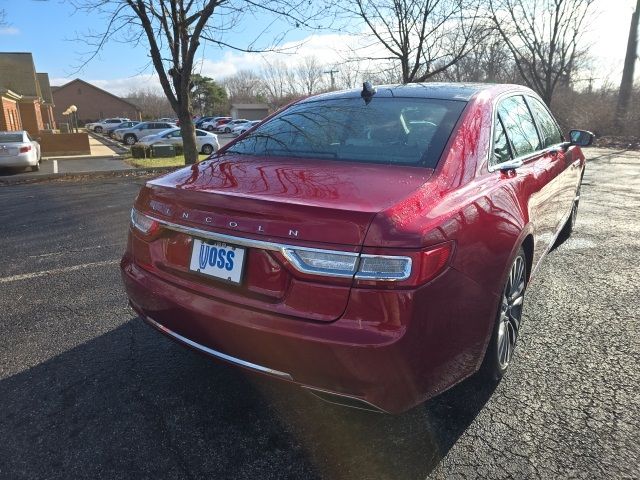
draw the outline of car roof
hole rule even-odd
[[[425,98],[468,101],[475,95],[480,92],[487,91],[495,94],[512,89],[520,89],[525,91],[529,90],[519,85],[480,83],[429,82],[427,83],[392,84],[390,85],[374,85],[376,92],[373,98],[379,97],[388,98],[394,97]],[[332,92],[306,98],[299,103],[324,99],[355,98],[361,96],[362,88]]]

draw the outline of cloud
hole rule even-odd
[[[16,35],[20,34],[20,30],[18,28],[8,26],[10,27],[1,27],[0,30],[0,35]]]
[[[334,34],[318,35],[314,34],[307,37],[302,41],[283,44],[277,52],[250,53],[246,52],[222,52],[217,56],[209,53],[195,62],[195,72],[219,81],[242,70],[251,70],[257,72],[268,63],[280,61],[293,68],[302,63],[306,57],[315,57],[321,65],[332,67],[342,64],[347,58],[351,58],[355,55],[371,57],[385,55],[378,45],[369,46],[363,43],[362,37],[346,34]],[[153,74],[144,74],[128,77],[109,79],[82,79],[118,96],[125,96],[133,90],[150,89],[161,92],[161,87],[157,75]],[[63,85],[74,78],[52,78],[52,85]]]

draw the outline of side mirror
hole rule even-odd
[[[583,130],[572,130],[569,132],[570,142],[572,145],[576,145],[581,147],[585,147],[590,146],[593,142],[595,135],[591,132]]]

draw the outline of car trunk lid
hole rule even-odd
[[[242,283],[234,285],[194,274],[190,267],[194,239],[206,237],[208,232],[229,236],[228,244],[233,245],[233,237],[259,242],[356,253],[360,251],[370,224],[377,213],[404,198],[429,179],[433,170],[413,167],[397,167],[318,160],[281,158],[260,161],[255,157],[228,156],[199,163],[149,182],[137,199],[135,208],[166,223],[179,226],[151,243],[149,263],[169,280],[227,301],[240,303],[249,307],[320,321],[333,321],[342,314],[348,301],[351,279],[304,274],[296,270],[288,260],[275,249],[256,246],[247,247]]]

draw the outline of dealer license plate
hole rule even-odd
[[[218,242],[208,242],[194,237],[190,263],[190,270],[201,274],[220,279],[237,284],[241,282],[246,249],[241,247]]]

